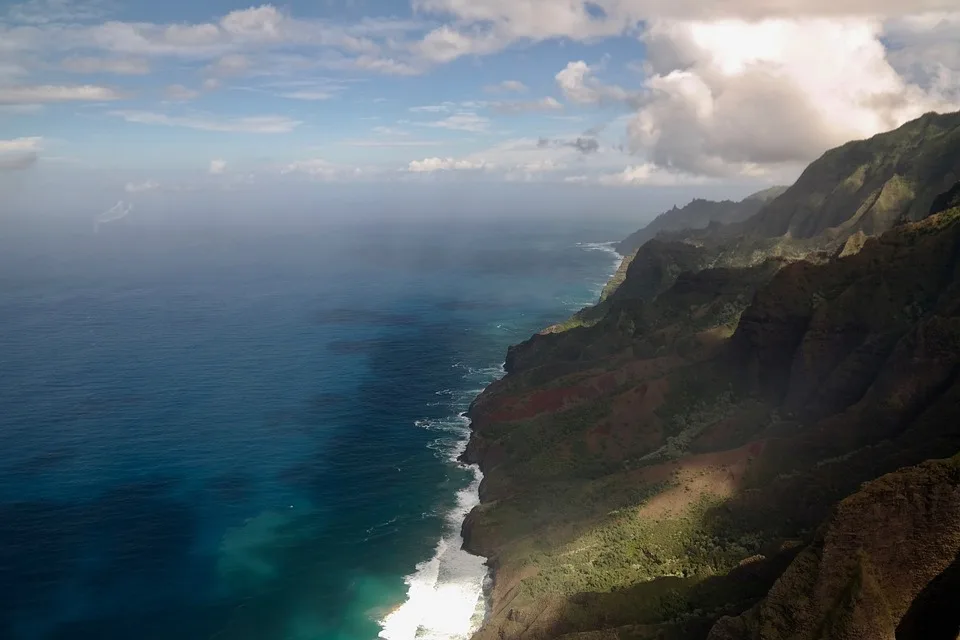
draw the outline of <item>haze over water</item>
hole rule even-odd
[[[469,632],[484,576],[482,561],[459,552],[459,521],[475,500],[476,475],[452,461],[464,444],[468,426],[460,414],[479,391],[499,374],[506,348],[594,299],[614,267],[614,255],[594,243],[617,239],[627,230],[623,223],[441,222],[383,222],[224,225],[213,220],[154,224],[134,212],[93,232],[88,224],[8,229],[0,241],[0,432],[5,435],[0,464],[0,636],[17,640],[167,638],[312,640],[462,636]]]

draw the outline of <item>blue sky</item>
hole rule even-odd
[[[668,186],[755,186],[792,180],[806,163],[833,145],[889,128],[926,111],[955,109],[960,95],[960,13],[943,10],[948,0],[923,0],[905,10],[896,2],[785,0],[774,11],[757,0],[736,0],[717,10],[689,0],[332,0],[255,5],[234,2],[30,0],[0,3],[0,189],[26,191],[72,181],[136,195],[161,190],[235,189],[297,181],[314,184],[416,181],[526,182],[611,188]]]

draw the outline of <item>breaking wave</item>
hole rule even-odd
[[[601,243],[577,243],[577,246],[587,251],[600,251],[608,253],[613,256],[613,263],[612,268],[608,275],[602,282],[598,282],[593,288],[593,292],[598,298],[608,282],[617,272],[624,257],[615,248],[616,242],[605,242]]]
[[[472,479],[468,486],[458,492],[455,507],[445,515],[445,533],[439,541],[431,558],[417,565],[414,572],[406,577],[407,591],[406,601],[380,621],[381,628],[380,637],[386,640],[457,640],[469,638],[483,621],[486,606],[484,591],[490,578],[485,559],[462,550],[461,526],[466,516],[479,502],[479,486],[483,476],[478,467],[464,465],[457,460],[466,448],[470,433],[470,423],[465,413],[469,403],[483,389],[447,390],[438,391],[436,395],[447,396],[456,414],[448,418],[416,421],[418,427],[438,433],[438,437],[429,447],[450,463],[471,471]],[[488,384],[504,374],[503,366],[481,368],[455,363],[454,367],[464,369],[464,381]]]

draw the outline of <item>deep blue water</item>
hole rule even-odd
[[[0,249],[0,638],[131,639],[367,640],[381,633],[380,620],[409,597],[422,603],[394,615],[390,640],[412,636],[425,602],[443,607],[476,591],[476,566],[455,555],[456,530],[474,474],[452,462],[467,428],[458,414],[496,374],[507,346],[591,301],[613,268],[613,255],[577,243],[610,241],[624,234],[623,225],[524,222],[295,224],[277,225],[149,224],[132,217],[91,232],[87,224],[57,229],[23,226],[3,230]],[[427,621],[428,637],[454,637],[462,621]]]

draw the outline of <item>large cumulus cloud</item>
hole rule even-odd
[[[652,24],[643,36],[648,52],[644,102],[628,126],[629,150],[646,156],[659,166],[697,174],[720,175],[758,171],[765,165],[808,162],[827,149],[852,139],[863,138],[899,125],[926,112],[957,108],[952,96],[941,87],[910,82],[893,67],[881,39],[885,29],[879,20],[855,18],[835,19],[811,18],[786,20],[772,19],[755,22],[729,20],[708,22],[664,21]]]

